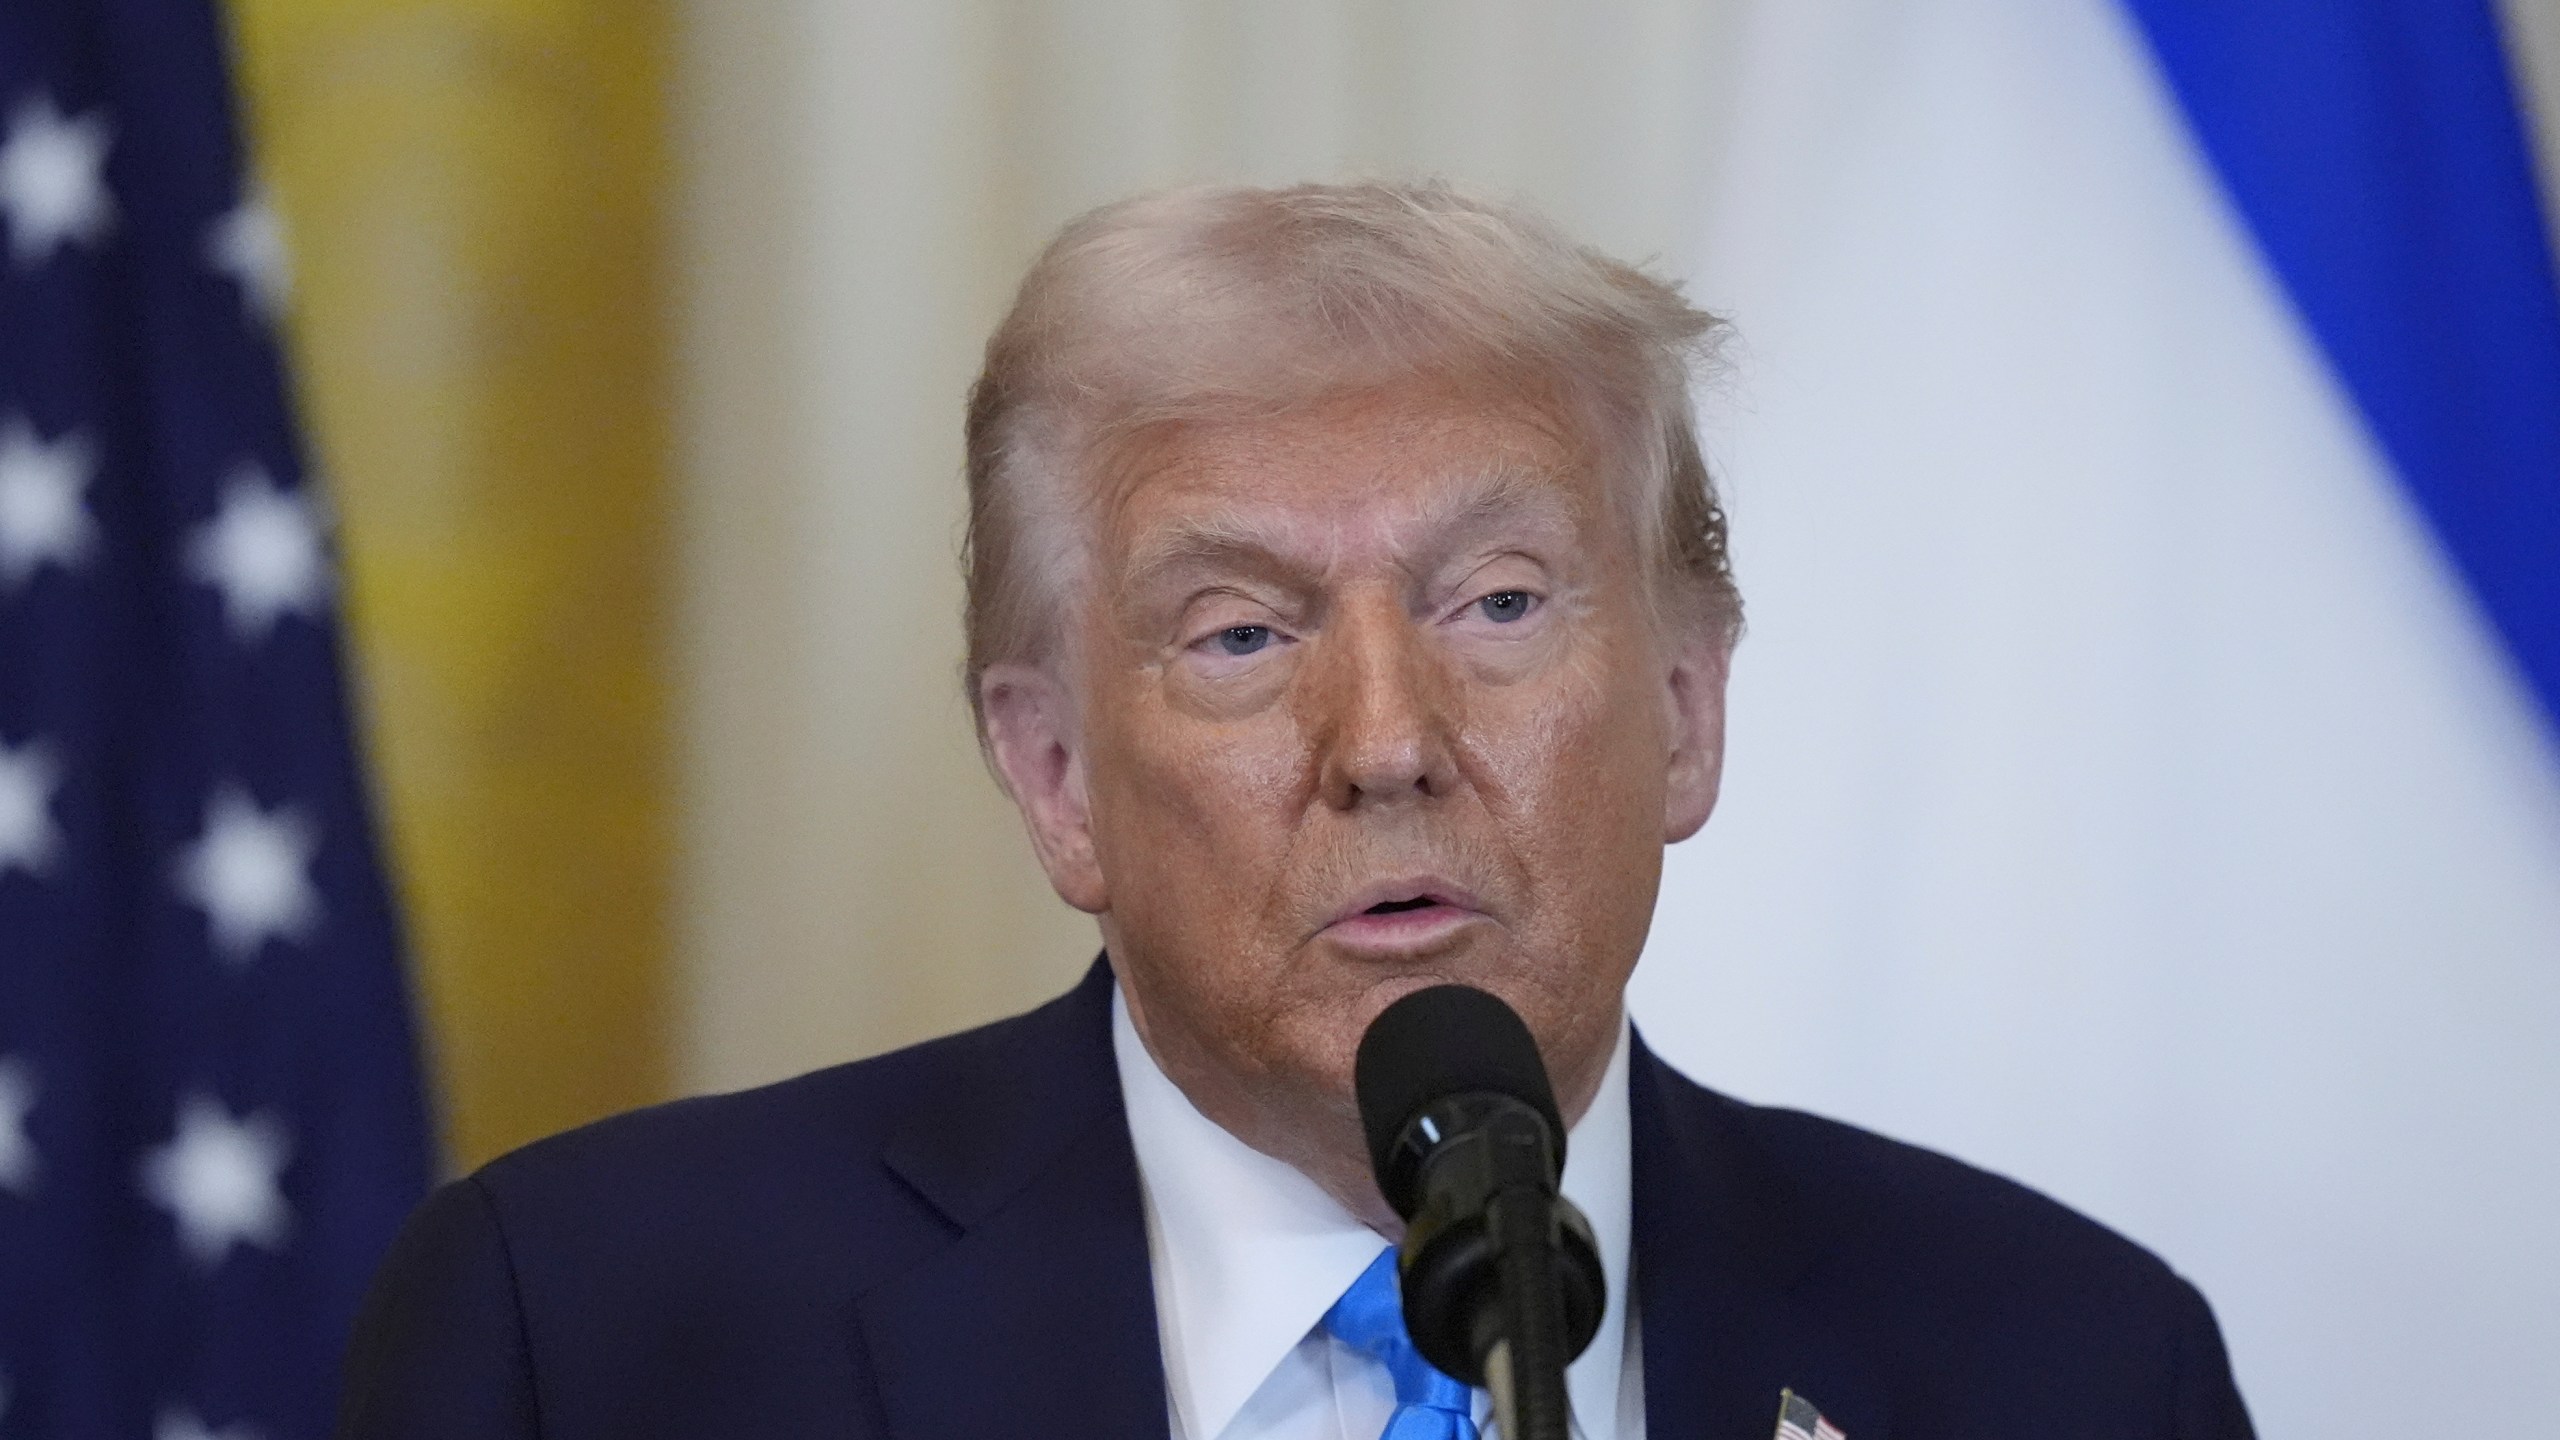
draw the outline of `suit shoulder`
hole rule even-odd
[[[1067,1044],[1075,1017],[1061,1013],[1083,997],[1080,990],[1029,1013],[863,1060],[841,1064],[751,1089],[675,1100],[606,1118],[523,1146],[488,1163],[475,1176],[510,1223],[531,1215],[624,1213],[662,1218],[703,1217],[747,1211],[839,1214],[887,1199],[898,1187],[878,1161],[884,1146],[952,1096],[1019,1081]]]
[[[2124,1427],[2132,1417],[2156,1416],[2162,1433],[2240,1438],[2251,1432],[2211,1310],[2195,1287],[2144,1246],[2024,1184],[1933,1151],[1797,1110],[1745,1105],[1674,1075],[1668,1099],[1726,1168],[1726,1194],[1757,1220],[1752,1232],[1782,1255],[1799,1305],[1861,1341],[1883,1380],[1925,1434],[1996,1433],[2027,1415],[2039,1433],[2154,1434]]]
[[[2023,1183],[1942,1153],[1809,1112],[1739,1102],[1675,1076],[1691,1104],[1716,1108],[1776,1172],[1790,1203],[1827,1250],[1851,1264],[1881,1271],[1924,1271],[1934,1278],[2009,1276],[2021,1287],[2043,1284],[2082,1291],[2094,1284],[2108,1290],[2161,1295],[2187,1286],[2157,1255],[2124,1235]]]

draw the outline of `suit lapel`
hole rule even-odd
[[[1073,993],[1018,1024],[989,1031],[974,1083],[941,1096],[883,1152],[887,1163],[955,1226],[955,1239],[899,1276],[859,1295],[856,1308],[891,1433],[905,1440],[999,1440],[1070,1433],[1162,1438],[1168,1422],[1141,1194],[1109,1041],[1110,972],[1099,963]]]
[[[1816,1297],[1821,1248],[1789,1179],[1748,1132],[1743,1106],[1693,1084],[1651,1053],[1638,1036],[1630,1073],[1636,1287],[1645,1379],[1647,1434],[1658,1440],[1764,1440],[1775,1432],[1782,1387],[1810,1398],[1852,1440],[1887,1440],[1889,1428],[1881,1390],[1839,1317],[1825,1312]]]

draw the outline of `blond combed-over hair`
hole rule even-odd
[[[1730,643],[1741,619],[1722,514],[1697,441],[1690,390],[1726,328],[1667,283],[1575,243],[1530,212],[1428,182],[1191,187],[1143,195],[1096,209],[1068,224],[1030,267],[1009,313],[993,334],[967,412],[966,686],[983,735],[982,676],[991,664],[1050,660],[1060,640],[1059,618],[1082,575],[1092,474],[1112,445],[1169,423],[1265,417],[1333,397],[1420,378],[1499,385],[1563,410],[1596,460],[1616,472],[1661,609]]]

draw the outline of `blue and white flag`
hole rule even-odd
[[[2560,819],[2560,302],[2508,60],[2487,0],[1764,0],[1739,56],[1738,124],[1692,264],[1695,294],[1738,322],[1737,387],[1708,401],[1709,451],[1728,485],[1750,629],[1735,658],[1725,803],[1699,840],[1673,851],[1635,1011],[1673,1058],[1745,1095],[1837,1113],[2016,1175],[2155,1246],[2216,1302],[2243,1388],[2267,1434],[2391,1438],[2439,1429],[2445,1394],[2489,1415],[2560,1415]]]
[[[275,221],[246,178],[211,4],[23,0],[0,7],[0,1436],[77,1440],[283,1440],[327,1434],[346,1329],[373,1266],[430,1177],[429,1141],[404,987],[341,678],[329,531],[290,422],[274,327],[287,276]]]

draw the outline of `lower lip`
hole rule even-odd
[[[1436,904],[1430,906],[1380,914],[1363,913],[1332,923],[1321,934],[1346,949],[1378,954],[1412,953],[1440,944],[1470,924],[1486,918],[1476,911]]]

